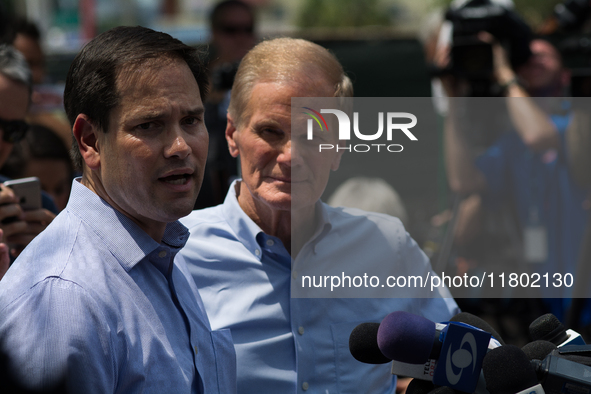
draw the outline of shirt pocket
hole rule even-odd
[[[236,393],[237,388],[236,379],[236,356],[234,346],[230,329],[221,329],[219,330],[211,331],[211,338],[215,355],[216,368],[218,381],[219,394],[231,394]]]
[[[338,393],[343,394],[350,393],[354,394],[361,393],[370,393],[374,394],[391,393],[395,393],[396,381],[395,376],[391,374],[391,363],[382,364],[376,365],[363,363],[355,359],[351,354],[349,348],[349,337],[354,328],[365,321],[357,321],[332,324],[331,329],[334,343],[335,363]]]

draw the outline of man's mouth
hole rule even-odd
[[[173,185],[181,185],[185,184],[189,181],[190,175],[188,174],[178,174],[176,175],[172,175],[160,178],[162,181]]]

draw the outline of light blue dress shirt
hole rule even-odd
[[[182,252],[200,290],[213,329],[231,328],[237,356],[238,392],[243,394],[256,393],[301,393],[308,392],[326,394],[391,393],[395,392],[395,379],[390,372],[390,364],[372,365],[359,362],[351,356],[348,345],[350,333],[359,324],[365,322],[379,322],[390,312],[402,310],[422,315],[434,321],[446,321],[459,310],[452,298],[389,298],[379,299],[357,298],[292,298],[290,294],[299,276],[292,268],[291,257],[279,239],[265,234],[241,209],[236,198],[235,181],[222,205],[194,212],[181,220],[189,229],[191,236]],[[360,223],[369,222],[366,216],[359,218],[319,203],[324,224],[299,253],[294,265],[304,258],[308,264],[327,264],[320,256],[340,248],[350,259],[370,272],[423,272],[430,267],[428,260],[404,230],[399,220],[385,215],[379,215],[381,228],[370,225],[368,233],[360,234],[358,230]],[[361,251],[363,258],[359,259],[349,239],[339,244],[338,238],[347,239],[347,234],[356,234],[362,244],[375,236],[391,238],[392,243],[379,247]],[[339,262],[345,268],[348,262],[344,260]],[[451,297],[446,289],[442,295]]]
[[[64,375],[71,393],[235,393],[235,355],[229,330],[211,331],[200,296],[183,259],[177,252],[187,243],[188,231],[179,221],[168,224],[161,243],[156,242],[128,218],[113,208],[90,190],[75,180],[67,207],[22,253],[0,282],[0,337],[12,363],[12,373],[28,386],[35,388],[44,387]]]

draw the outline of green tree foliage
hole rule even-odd
[[[378,0],[306,0],[301,10],[298,20],[298,25],[305,28],[310,27],[354,27],[376,25],[386,26],[390,24],[387,10],[378,3]]]

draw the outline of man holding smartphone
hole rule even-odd
[[[0,148],[0,167],[4,164],[11,152],[14,144],[24,137],[28,127],[24,119],[30,103],[31,85],[31,74],[28,66],[23,56],[10,45],[0,45],[0,129],[1,133]],[[22,209],[17,198],[11,189],[0,184],[0,228],[3,234],[2,242],[15,246],[14,256],[21,250],[53,220],[55,214],[49,210],[52,206],[55,212],[55,207],[51,201],[45,201],[44,208],[26,211]],[[8,267],[8,263],[0,259],[0,279]],[[8,179],[0,175],[0,183]]]
[[[207,91],[207,78],[197,50],[165,34],[138,26],[116,28],[101,34],[88,43],[72,62],[65,86],[64,102],[75,140],[73,156],[83,175],[74,180],[68,205],[42,234],[23,251],[0,283],[0,342],[11,359],[10,372],[30,389],[44,388],[63,379],[70,393],[232,393],[236,391],[235,354],[229,329],[212,331],[197,289],[183,259],[178,253],[188,239],[188,230],[177,220],[191,212],[202,182],[208,147],[208,134],[205,126],[203,101]]]

